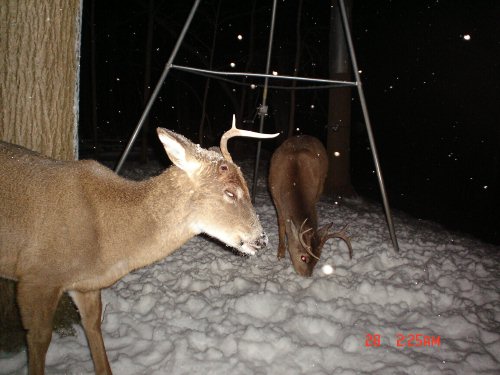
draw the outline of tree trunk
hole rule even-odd
[[[325,184],[325,193],[334,197],[347,197],[355,194],[351,183],[350,168],[350,142],[351,120],[351,87],[342,87],[330,89],[329,98],[327,147],[329,162],[328,175]],[[351,80],[351,67],[339,7],[336,0],[331,0],[330,29],[329,40],[330,80]],[[352,0],[347,0],[346,5],[349,21],[352,7]]]
[[[50,156],[66,160],[75,159],[77,154],[78,90],[81,19],[81,0],[1,0],[0,5],[0,108],[0,139],[16,143]]]
[[[80,39],[81,27],[81,0],[0,0],[0,139],[21,145],[55,158],[66,160],[76,159],[78,147],[77,137]],[[4,279],[0,279],[0,342],[5,345],[0,349],[10,351],[17,349],[22,344],[25,333],[22,329],[15,302],[15,283]],[[53,321],[67,332],[77,320],[76,311],[66,294],[60,301],[60,305],[71,306],[69,314],[67,309],[59,307]]]

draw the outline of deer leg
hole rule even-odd
[[[279,241],[277,256],[280,259],[285,257],[286,246],[285,242],[286,226],[285,220],[282,215],[281,216],[278,209],[278,213],[277,215],[278,219]]]
[[[45,358],[52,337],[53,321],[53,317],[59,301],[62,292],[61,288],[48,287],[47,285],[38,285],[20,280],[18,284],[17,293],[17,299],[23,325],[27,332],[28,357],[29,375],[43,375],[45,366]]]
[[[96,374],[112,374],[106,353],[102,336],[101,327],[101,316],[102,306],[100,290],[84,292],[72,291],[69,293],[76,305],[80,313],[82,324],[86,334],[94,364]]]

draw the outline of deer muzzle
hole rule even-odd
[[[266,247],[268,243],[268,237],[266,233],[262,232],[259,237],[255,240],[251,242],[243,242],[243,241],[240,243],[239,250],[244,253],[250,255],[255,255],[257,250],[258,250],[262,249]]]

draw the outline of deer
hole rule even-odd
[[[17,300],[23,325],[27,332],[28,366],[30,375],[44,374],[46,352],[51,340],[53,315],[62,294],[67,291],[79,311],[96,374],[112,374],[105,349],[101,328],[101,289],[108,287],[133,270],[146,266],[166,257],[196,235],[204,233],[247,255],[253,255],[267,246],[268,240],[252,204],[247,185],[240,169],[233,161],[227,147],[227,140],[236,136],[259,138],[272,138],[279,134],[265,134],[238,129],[233,115],[232,127],[221,136],[220,147],[204,149],[179,134],[161,127],[157,128],[157,135],[173,165],[157,176],[141,181],[127,180],[94,160],[58,161],[10,143],[0,141],[0,277],[17,281]]]
[[[328,169],[328,158],[325,148],[319,139],[308,135],[299,135],[288,138],[273,153],[270,161],[268,182],[271,195],[277,214],[279,240],[277,258],[281,259],[285,257],[285,250],[287,249],[294,269],[299,276],[310,277],[319,259],[325,243],[329,238],[340,238],[347,244],[350,258],[352,259],[352,246],[345,227],[339,231],[331,232],[332,223],[326,224],[318,229],[318,217],[316,209],[316,205],[322,194]]]

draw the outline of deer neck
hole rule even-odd
[[[161,174],[145,182],[144,211],[137,214],[142,216],[138,225],[145,230],[147,237],[143,247],[139,246],[131,258],[135,267],[142,267],[167,256],[180,247],[195,235],[199,234],[192,222],[193,212],[196,208],[191,204],[191,197],[195,190],[194,184],[181,169],[173,166]]]
[[[105,200],[99,199],[101,205],[97,208],[99,220],[97,235],[100,239],[101,257],[98,262],[102,265],[103,272],[100,284],[111,284],[128,273],[135,269],[146,266],[167,256],[197,234],[195,228],[189,224],[193,208],[189,205],[190,197],[189,191],[193,191],[192,184],[182,171],[176,167],[171,167],[160,175],[142,182],[122,181],[113,190],[112,196]]]

